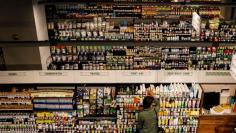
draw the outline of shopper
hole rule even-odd
[[[138,118],[138,132],[141,133],[157,133],[162,132],[164,131],[158,131],[162,128],[158,128],[158,116],[157,112],[159,112],[160,104],[159,99],[155,98],[154,97],[154,93],[152,91],[148,91],[148,96],[146,96],[143,100],[143,111],[139,113]]]

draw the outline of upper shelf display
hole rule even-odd
[[[180,48],[160,47],[138,46],[79,46],[62,46],[51,46],[51,55],[47,61],[49,70],[161,70],[159,69],[166,70],[229,70],[231,62],[232,56],[235,52],[235,47],[184,47]]]
[[[219,7],[199,6],[178,6],[174,5],[170,6],[144,5],[130,5],[99,3],[64,3],[60,4],[46,4],[46,12],[49,40],[52,41],[95,41],[121,41],[150,42],[154,41],[159,42],[175,42],[179,41],[194,42],[234,42],[236,39],[236,26],[234,22],[225,22]]]
[[[198,6],[206,5],[209,6],[229,6],[231,7],[236,6],[236,3],[229,3],[221,2],[221,0],[38,0],[38,3],[41,4],[59,3],[101,3],[118,4],[135,5],[147,4],[150,5],[178,5],[185,6],[183,5]]]

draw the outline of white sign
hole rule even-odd
[[[196,30],[197,34],[200,34],[200,30],[201,26],[200,28],[201,24],[201,17],[195,12],[193,12],[192,17],[192,25],[195,30]]]
[[[198,76],[196,71],[186,70],[161,70],[157,72],[158,78],[158,83],[194,83],[198,82]]]
[[[151,72],[137,71],[132,71],[128,72],[122,72],[122,75],[125,76],[150,76],[151,74]]]
[[[235,80],[236,83],[236,54],[234,54],[232,58],[230,70],[231,75]]]
[[[199,71],[199,82],[202,83],[235,83],[235,82],[229,71],[221,70],[223,71],[215,70],[211,70],[207,71]]]
[[[156,83],[157,81],[157,76],[156,71],[150,70],[119,70],[121,71],[117,71],[117,74],[116,79],[117,83]]]
[[[75,74],[75,82],[78,83],[115,83],[115,77],[116,75],[114,71],[107,71],[105,70],[101,71],[91,70],[92,71],[80,70],[82,71],[77,71]]]
[[[1,71],[0,76],[5,76],[3,77],[8,76],[26,76],[26,72],[2,72]]]
[[[67,76],[68,74],[68,72],[39,72],[39,75],[42,76]]]
[[[36,83],[74,83],[74,75],[73,73],[75,72],[71,71],[35,71]]]
[[[4,84],[11,83],[34,83],[35,81],[35,79],[33,71],[1,71],[0,74],[0,83]]]
[[[109,72],[104,72],[94,71],[96,72],[90,71],[92,72],[80,72],[80,76],[83,76],[81,77],[86,76],[109,76]]]

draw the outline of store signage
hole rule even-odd
[[[0,73],[0,83],[6,84],[7,83],[35,83],[35,79],[34,75],[35,76],[33,72],[31,71],[3,71],[1,72]]]
[[[206,72],[206,76],[230,76],[230,72]]]
[[[183,73],[179,72],[166,72],[166,75],[169,76],[176,76],[174,75],[179,76]]]
[[[107,72],[80,72],[80,76],[109,76],[109,73]]]
[[[166,74],[164,75],[169,76],[191,76],[194,74],[191,72],[175,72],[171,71],[173,72],[166,72]]]
[[[152,74],[149,72],[140,72],[132,71],[130,72],[123,72],[123,74],[121,75],[126,76],[149,76]]]
[[[6,73],[0,73],[0,76],[26,76],[26,72],[8,72]]]
[[[192,76],[193,74],[193,72],[183,72],[183,76]]]
[[[82,71],[78,71],[78,73],[74,73],[75,78],[75,82],[78,83],[114,83],[115,81],[115,76],[117,76],[116,72],[110,71],[105,71],[107,70],[102,71],[98,71],[94,70],[91,71],[87,70],[88,71],[84,70]]]
[[[167,83],[171,82],[176,83],[190,83],[197,82],[198,80],[198,73],[196,71],[182,70],[162,70],[158,71],[157,75],[158,79],[157,77],[157,82],[162,83]]]
[[[73,75],[74,73],[70,71],[35,71],[35,78],[36,82],[41,83],[74,83],[74,75]]]
[[[26,76],[26,73],[24,72],[10,72],[9,71],[8,76]]]
[[[222,70],[221,71],[219,70],[215,71],[217,70],[212,70],[208,71],[201,71],[197,72],[199,73],[199,83],[233,83],[235,82],[230,73],[230,71]]]
[[[156,83],[157,79],[157,75],[156,72],[158,71],[148,70],[120,70],[122,71],[118,71],[116,75],[118,76],[115,76],[117,84],[118,83]]]
[[[68,74],[68,72],[39,72],[39,75],[42,76],[67,76]]]

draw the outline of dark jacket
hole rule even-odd
[[[140,133],[156,133],[158,132],[158,128],[157,115],[159,115],[154,113],[158,112],[157,113],[159,112],[160,104],[159,99],[154,99],[154,101],[156,105],[154,108],[145,109],[141,112],[139,113],[138,118],[138,129]]]

